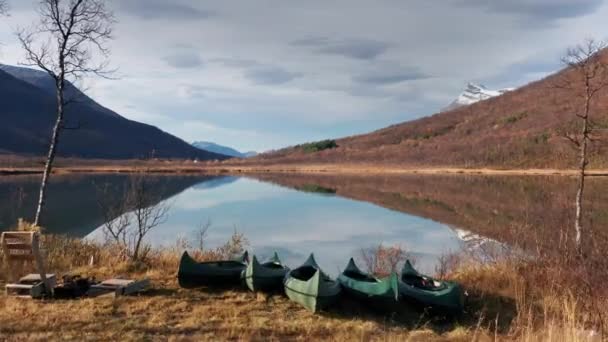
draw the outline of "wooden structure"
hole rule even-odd
[[[130,295],[145,291],[150,288],[150,279],[137,280],[119,279],[110,279],[102,282],[98,284],[92,285],[88,292],[87,291],[87,296],[92,297],[108,294],[114,294],[115,297],[121,296]]]
[[[3,232],[0,238],[0,242],[6,262],[8,266],[8,283],[6,286],[6,293],[10,295],[23,296],[35,298],[39,298],[45,296],[51,296],[56,282],[56,278],[54,274],[47,274],[45,268],[44,261],[40,251],[39,236],[39,232]],[[17,283],[13,283],[17,280],[16,274],[23,269],[26,262],[33,262],[37,271],[37,274],[30,274],[23,277],[19,278]]]

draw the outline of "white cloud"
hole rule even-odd
[[[600,0],[570,1],[540,1],[518,0],[514,2],[455,0],[432,2],[381,0],[372,2],[357,0],[291,2],[289,7],[277,0],[201,2],[190,0],[173,1],[113,0],[119,22],[116,28],[116,40],[112,42],[112,65],[119,67],[120,81],[92,80],[87,82],[95,99],[127,117],[156,125],[187,140],[214,140],[244,150],[263,150],[301,142],[316,136],[363,132],[392,123],[430,114],[449,103],[460,92],[467,81],[483,82],[492,87],[518,86],[551,70],[522,69],[521,65],[544,64],[553,68],[565,48],[589,36],[608,37],[608,28],[603,24],[608,13],[607,5]],[[10,29],[34,21],[32,0],[13,2],[13,16],[1,22],[0,41],[4,42],[0,56],[3,62],[15,64],[21,60],[22,53]]]

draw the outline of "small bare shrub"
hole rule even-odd
[[[243,233],[240,233],[235,229],[233,233],[227,242],[220,246],[212,249],[205,249],[199,248],[193,251],[193,256],[194,258],[201,261],[218,260],[228,260],[237,258],[243,254],[250,243]],[[205,245],[205,240],[206,232],[209,226],[205,226],[205,234],[199,235],[198,237],[203,239],[198,241],[200,247]]]
[[[207,235],[208,231],[212,224],[210,219],[205,222],[200,224],[198,228],[194,233],[194,238],[197,249],[202,253],[205,249],[205,242]]]
[[[393,272],[398,272],[400,268],[406,260],[410,260],[413,264],[416,261],[399,245],[397,245],[386,247],[381,244],[377,245],[379,246],[366,249],[362,249],[360,255],[369,273],[379,277],[384,277],[389,275]]]
[[[447,253],[443,254],[439,257],[435,266],[435,276],[439,279],[446,279],[462,265],[463,261],[463,257],[462,253]]]

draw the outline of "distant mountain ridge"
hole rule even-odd
[[[581,106],[580,95],[583,87],[573,69],[566,68],[554,74],[514,90],[467,105],[414,120],[395,124],[369,133],[335,139],[337,147],[314,152],[308,151],[299,145],[263,154],[250,159],[230,162],[236,165],[303,165],[342,164],[369,167],[381,167],[385,165],[392,167],[421,168],[445,167],[450,168],[503,168],[512,169],[545,168],[568,169],[578,167],[578,150],[565,134],[579,134],[582,120],[576,116]],[[590,147],[589,154],[590,168],[608,168],[608,88],[595,97],[591,107],[591,114],[594,125],[594,142]],[[574,86],[579,85],[579,93],[555,86],[566,82]],[[608,63],[608,49],[597,55]]]
[[[2,64],[0,64],[0,70],[4,71],[9,74],[18,79],[26,82],[34,86],[43,90],[48,94],[54,97],[55,96],[56,88],[54,80],[45,72],[33,69]],[[67,80],[64,92],[65,99],[69,101],[74,100],[93,106],[102,113],[110,116],[121,117],[120,115],[102,106],[86,95],[71,83]]]
[[[472,83],[468,83],[466,88],[464,92],[459,95],[455,100],[441,111],[448,111],[460,107],[465,106],[494,97],[502,95],[507,92],[515,90],[512,88],[508,88],[496,90],[491,90],[482,85]]]
[[[89,98],[70,83],[67,87],[67,94],[77,100],[66,107],[64,124],[68,127],[77,129],[64,130],[60,138],[58,148],[58,156],[65,157],[110,159],[165,158],[197,159],[206,160],[215,159],[224,160],[227,156],[198,149],[180,139],[153,126],[127,119]],[[52,80],[46,73],[32,69],[1,65],[0,70],[0,114],[4,122],[0,127],[0,153],[42,156],[47,152],[50,134],[56,118],[56,102]]]
[[[229,156],[239,158],[249,158],[257,155],[257,152],[251,151],[244,153],[230,147],[225,146],[217,144],[212,142],[202,141],[197,141],[192,143],[193,146],[204,150]]]

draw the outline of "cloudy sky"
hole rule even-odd
[[[188,141],[208,140],[246,150],[262,151],[308,141],[366,132],[395,123],[435,113],[454,99],[470,81],[484,84],[490,88],[518,87],[558,69],[560,56],[566,48],[590,37],[601,39],[608,37],[608,0],[448,0],[426,1],[402,0],[255,0],[198,1],[194,0],[109,0],[117,18],[111,60],[112,66],[117,67],[119,80],[89,79],[85,81],[90,96],[126,117],[155,125]],[[24,58],[13,33],[18,27],[27,26],[35,20],[35,0],[10,0],[11,18],[0,20],[0,63],[16,64]]]

